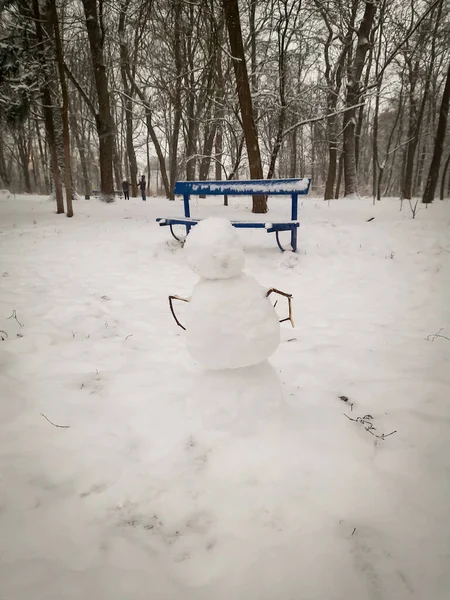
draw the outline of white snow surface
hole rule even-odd
[[[195,286],[187,311],[187,350],[201,364],[210,369],[233,369],[257,364],[270,357],[276,350],[280,342],[280,330],[279,319],[270,301],[266,296],[267,288],[263,288],[254,278],[243,273],[238,276],[222,280],[200,280]]]
[[[279,253],[273,235],[261,230],[238,231],[247,255],[246,271],[265,287],[276,287],[294,294],[295,330],[283,323],[280,346],[268,363],[231,371],[203,371],[186,352],[186,335],[174,322],[168,309],[167,294],[189,296],[198,278],[187,268],[183,251],[154,220],[159,215],[182,215],[182,203],[153,198],[106,205],[93,200],[76,202],[74,219],[53,213],[54,204],[41,197],[2,195],[0,199],[0,331],[0,411],[0,598],[7,600],[145,600],[425,600],[449,600],[450,584],[450,203],[438,201],[412,218],[407,205],[401,213],[397,201],[341,200],[328,204],[316,198],[304,198],[300,205],[299,254]],[[231,199],[227,209],[218,198],[193,201],[198,216],[225,216],[233,220],[259,217],[245,212],[250,199]],[[290,202],[270,198],[270,219],[282,219]],[[344,415],[374,424],[376,434],[397,432],[381,440]],[[180,303],[180,319],[187,316],[188,305]],[[283,317],[287,307],[280,301],[276,308]]]
[[[188,266],[199,276],[206,279],[224,279],[238,275],[242,270],[245,264],[245,256],[239,235],[229,221],[224,218],[211,217],[198,223],[191,232],[186,241],[184,251]]]

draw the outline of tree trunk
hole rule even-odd
[[[25,138],[24,126],[25,125],[21,124],[17,134],[16,142],[20,160],[20,165],[23,177],[23,183],[26,194],[32,192],[31,186],[31,182],[29,170],[29,160],[28,145]]]
[[[35,120],[35,125],[37,141],[40,159],[42,167],[43,176],[44,182],[45,193],[50,193],[51,188],[48,173],[47,154],[44,149],[44,146],[42,142],[42,138],[38,119]]]
[[[377,189],[379,189],[381,181],[380,174],[378,171],[379,166],[378,149],[378,135],[379,115],[380,97],[382,80],[381,77],[376,88],[375,109],[373,123],[372,155],[372,196],[374,200],[377,196]]]
[[[129,170],[130,181],[131,185],[132,197],[137,197],[138,193],[137,181],[138,179],[138,172],[136,156],[133,141],[133,115],[132,100],[127,99],[125,103],[126,133],[126,145]]]
[[[7,171],[5,158],[4,153],[3,133],[1,130],[1,123],[0,126],[0,178],[5,185],[9,187],[10,182]],[[37,120],[36,125],[37,127]]]
[[[117,137],[115,134],[113,145],[113,169],[116,189],[121,191],[122,179],[123,181],[121,170],[122,172],[122,161],[120,160],[117,142]]]
[[[344,112],[343,122],[344,172],[345,196],[351,195],[357,193],[357,175],[355,134],[356,122],[356,109],[352,108],[358,103],[360,96],[360,81],[364,65],[366,55],[369,49],[369,38],[376,11],[376,4],[371,1],[366,1],[364,14],[357,33],[357,46],[353,62],[349,70],[349,80],[347,84],[346,107],[352,109]]]
[[[328,154],[329,162],[327,176],[325,186],[324,199],[329,200],[334,198],[334,187],[336,179],[337,167],[338,142],[337,127],[337,116],[328,117],[328,135],[329,139],[328,144]],[[328,106],[328,110],[333,104],[329,99]]]
[[[181,52],[181,0],[172,0],[172,4],[174,9],[174,53],[176,73],[175,91],[173,102],[174,118],[171,139],[170,138],[169,169],[169,199],[174,201],[174,187],[177,175],[178,149],[178,145],[182,112],[182,107],[181,100],[183,60]]]
[[[286,78],[287,74],[286,63],[286,54],[288,50],[290,39],[288,33],[289,17],[285,15],[283,28],[278,27],[278,66],[279,88],[279,95],[280,105],[276,130],[276,135],[270,158],[267,180],[274,178],[276,163],[283,139],[283,135],[286,116],[287,105],[286,96]]]
[[[82,178],[83,183],[82,188],[85,195],[90,195],[92,191],[92,188],[89,177],[85,152],[83,144],[81,140],[78,126],[77,117],[75,113],[75,108],[72,104],[69,108],[70,123],[73,135],[80,159],[81,170]]]
[[[52,101],[49,81],[47,60],[45,54],[45,49],[46,45],[42,23],[42,19],[39,4],[39,0],[32,0],[32,7],[37,40],[38,44],[37,55],[43,71],[43,81],[41,85],[42,99],[42,108],[45,124],[47,141],[50,152],[50,161],[56,201],[57,214],[64,214],[64,207],[61,180],[57,154],[56,140],[52,107]]]
[[[184,59],[186,62],[187,68],[184,75],[186,95],[186,114],[187,122],[185,126],[186,173],[186,180],[196,180],[196,164],[198,125],[196,112],[195,108],[196,102],[194,52],[193,47],[194,25],[195,16],[193,3],[189,3],[188,6],[189,17],[187,21],[187,30],[184,39]]]
[[[114,201],[113,158],[114,148],[114,133],[106,68],[103,51],[104,41],[104,28],[102,20],[102,15],[98,13],[96,0],[82,0],[83,4],[94,74],[98,103],[98,113],[96,117],[96,124],[99,137],[100,190],[104,201],[109,202]]]
[[[227,26],[239,101],[244,133],[246,142],[249,165],[250,175],[252,179],[262,179],[263,175],[261,159],[256,126],[253,113],[253,109],[243,44],[239,13],[238,0],[223,0],[224,13]],[[267,213],[267,199],[265,195],[255,195],[253,198],[253,213]]]
[[[53,26],[53,30],[55,45],[55,51],[60,83],[62,100],[62,106],[61,111],[64,147],[64,164],[66,203],[66,211],[67,217],[73,217],[73,191],[71,161],[70,136],[69,123],[69,108],[68,91],[64,63],[64,59],[61,39],[56,4],[53,0],[47,0],[51,21]]]
[[[170,185],[166,167],[165,158],[162,151],[158,138],[154,129],[152,125],[151,118],[151,112],[147,108],[146,113],[146,120],[147,128],[153,143],[159,161],[161,176],[165,192],[167,198],[173,199],[173,186],[171,189]]]
[[[251,73],[250,77],[251,85],[251,93],[256,97],[258,93],[258,84],[257,67],[258,63],[257,58],[257,48],[256,15],[257,0],[250,0],[249,15],[249,26],[250,48],[250,57]],[[255,122],[258,120],[258,107],[256,103],[253,107],[253,111]]]
[[[361,106],[358,110],[358,115],[355,132],[355,158],[357,175],[359,172],[360,146],[361,133],[364,121],[364,111],[365,107]],[[372,29],[370,36],[369,53],[366,68],[364,82],[364,89],[367,89],[369,82],[373,59],[373,48],[375,37],[375,29]],[[360,95],[358,99],[360,102],[364,95]],[[381,13],[380,19],[384,16]]]
[[[422,200],[423,203],[430,203],[433,201],[437,185],[445,138],[448,118],[450,99],[450,62],[449,65],[441,103],[432,159],[430,166],[426,185]],[[446,166],[448,168],[448,159]]]
[[[289,170],[289,176],[294,179],[297,175],[297,128],[295,128],[290,135],[291,137],[290,161]]]
[[[150,194],[151,171],[150,147],[149,140],[150,142],[150,135],[148,130],[147,128],[146,145],[146,149],[147,171],[147,188],[146,193],[148,197]],[[156,193],[158,193],[157,188],[156,189]]]
[[[126,171],[129,173],[132,197],[138,197],[138,173],[136,156],[133,141],[133,102],[132,97],[133,91],[128,84],[127,73],[130,73],[130,63],[127,42],[125,38],[125,22],[127,11],[131,0],[124,0],[120,10],[118,30],[120,49],[120,67],[122,83],[125,96],[124,102],[125,112],[126,135],[127,165]]]
[[[430,57],[424,83],[422,99],[419,110],[417,112],[417,102],[414,95],[420,68],[419,58],[415,61],[414,69],[411,68],[411,63],[409,63],[410,77],[410,103],[413,115],[413,120],[410,114],[408,137],[411,141],[408,143],[407,150],[403,184],[402,198],[408,199],[412,199],[412,187],[414,179],[413,174],[415,155],[418,143],[424,113],[429,94],[431,81],[436,55],[436,44],[438,29],[440,23],[443,4],[443,0],[437,4],[437,12],[434,27],[432,32],[431,41]],[[424,37],[429,32],[426,26],[421,33]],[[423,50],[420,46],[419,50]]]
[[[340,194],[340,190],[342,179],[343,170],[344,164],[344,151],[342,151],[339,158],[338,167],[337,179],[335,195],[334,198],[338,199]]]
[[[216,135],[217,125],[217,121],[214,121],[206,132],[202,154],[202,158],[200,163],[199,174],[199,180],[203,181],[208,179],[210,167],[211,159],[212,152]]]
[[[317,6],[321,14],[328,31],[328,36],[324,46],[325,70],[325,78],[327,82],[328,89],[327,94],[327,110],[329,115],[336,111],[338,97],[341,88],[344,65],[351,48],[354,26],[359,0],[352,0],[351,10],[341,50],[333,70],[330,58],[330,50],[333,46],[335,35],[332,25],[331,17],[322,2],[315,0]],[[324,199],[329,200],[335,198],[334,188],[336,180],[339,142],[338,125],[339,121],[337,115],[327,118],[328,150],[328,169],[325,186]],[[340,186],[340,181],[337,187],[337,193]]]
[[[196,129],[194,105],[195,99],[193,90],[189,92],[187,103],[187,120],[186,143],[185,145],[186,149],[186,180],[190,181],[195,180],[196,168]]]
[[[440,192],[440,200],[444,200],[445,194],[445,189],[446,177],[447,173],[450,163],[450,154],[449,154],[445,162],[443,171],[442,176]],[[450,180],[449,182],[449,188],[450,186]]]

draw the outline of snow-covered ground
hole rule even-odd
[[[184,263],[183,251],[155,221],[156,216],[182,215],[182,204],[154,198],[105,205],[93,200],[76,202],[74,219],[52,213],[55,206],[45,198],[3,195],[0,199],[0,331],[0,424],[0,599],[5,600],[167,600],[449,600],[450,589],[450,202],[437,202],[412,219],[408,205],[400,213],[397,201],[340,200],[329,205],[316,198],[305,199],[300,206],[299,253],[279,253],[273,235],[260,230],[240,230],[247,256],[247,270],[262,284],[293,293],[296,328],[283,324],[281,345],[271,360],[274,370],[266,385],[282,385],[286,404],[280,415],[211,427],[217,399],[233,401],[238,377],[230,374],[230,391],[216,388],[215,374],[205,375],[186,353],[184,332],[174,324],[166,303],[169,292],[189,297],[197,278]],[[242,200],[231,200],[228,210],[213,198],[193,202],[193,215],[244,216]],[[270,200],[269,221],[289,215],[289,199]],[[382,440],[351,419],[366,416],[378,435],[396,432]],[[263,384],[255,368],[255,386]],[[186,413],[188,398],[197,400]]]

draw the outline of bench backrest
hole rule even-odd
[[[179,181],[175,183],[174,193],[182,195],[252,195],[256,194],[275,195],[290,195],[295,194],[304,195],[308,194],[311,179],[307,178],[299,179],[281,179],[234,181]]]

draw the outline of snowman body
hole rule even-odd
[[[230,222],[224,219],[211,218],[200,222],[189,235],[185,248],[188,263],[191,269],[201,277],[193,291],[187,314],[187,349],[194,359],[209,369],[235,369],[255,365],[268,359],[278,347],[280,340],[280,329],[278,317],[266,294],[266,290],[253,278],[241,272],[246,260],[239,238]]]
[[[219,280],[200,280],[195,286],[190,303],[187,318],[187,349],[194,359],[209,369],[231,369],[255,365],[265,360],[273,354],[280,342],[280,330],[278,318],[269,300],[265,296],[266,290],[259,285],[253,277],[242,273],[231,278]]]

